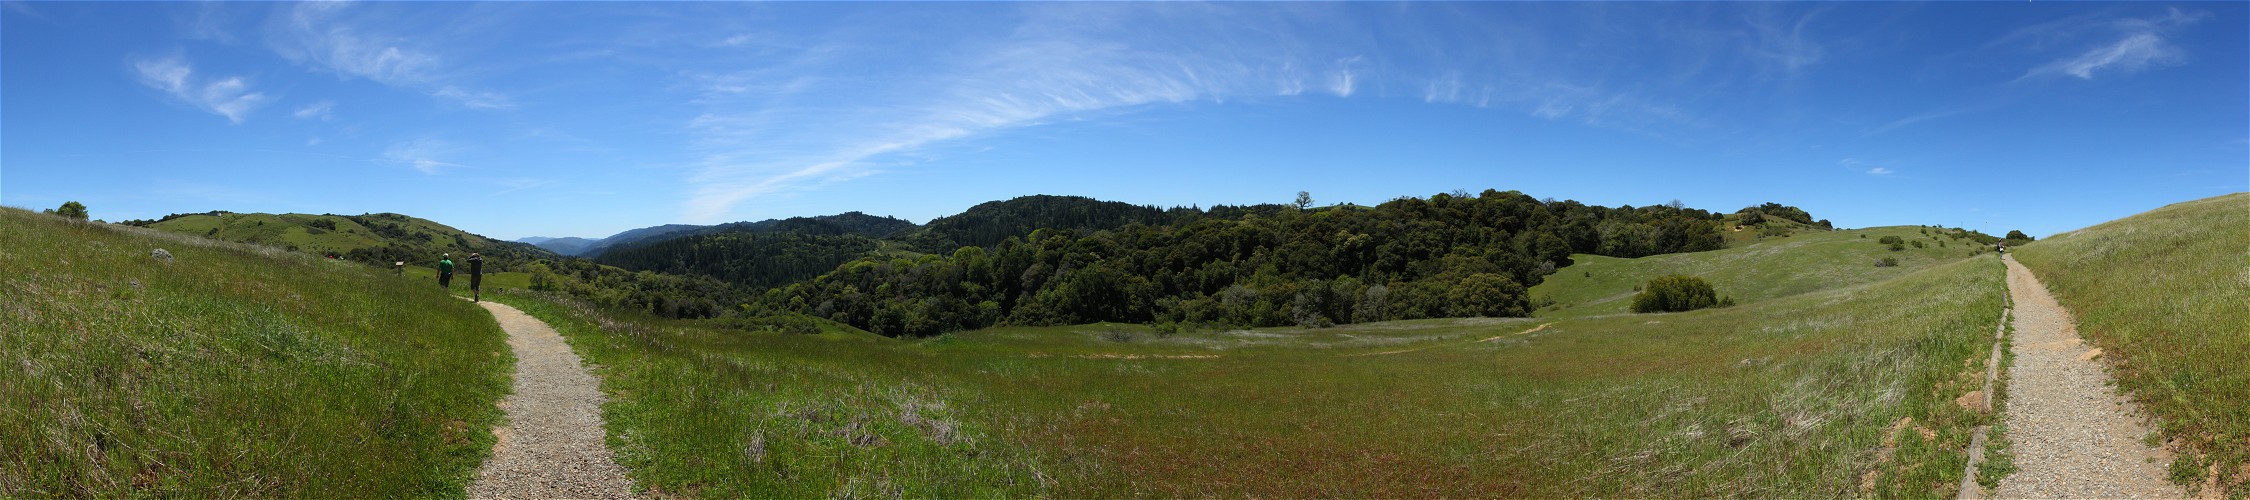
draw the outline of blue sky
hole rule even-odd
[[[1323,205],[1492,188],[1611,206],[1669,202],[1725,211],[1768,201],[1800,206],[1843,227],[1923,223],[2050,235],[2181,201],[2250,190],[2250,38],[2245,3],[779,3],[17,3],[0,9],[0,203],[38,209],[77,199],[108,221],[212,210],[324,213],[402,212],[494,237],[590,236],[664,223],[710,223],[860,211],[924,222],[988,200],[1061,193],[1160,206],[1286,202],[1303,189]]]

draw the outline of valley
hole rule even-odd
[[[2004,414],[1958,403],[1979,386],[2009,292],[1991,235],[1922,225],[1831,230],[1800,223],[1708,250],[1629,257],[1576,253],[1517,293],[1525,307],[1499,317],[1358,318],[1321,325],[1197,321],[1152,310],[1137,321],[1035,322],[1004,315],[989,326],[901,337],[852,326],[852,317],[810,315],[770,305],[803,284],[765,290],[712,277],[629,271],[550,253],[487,277],[488,295],[554,327],[584,359],[610,401],[600,409],[616,459],[643,494],[711,496],[899,495],[904,496],[1954,496],[1969,464],[1972,429],[1997,424]],[[23,296],[50,297],[9,307],[9,322],[42,339],[69,335],[106,340],[23,367],[84,365],[127,381],[164,380],[170,397],[217,397],[200,389],[232,377],[191,368],[221,357],[267,354],[274,371],[399,364],[374,343],[402,327],[349,319],[341,331],[243,336],[230,326],[187,338],[149,335],[212,318],[200,287],[132,288],[160,283],[238,283],[249,303],[309,296],[292,282],[329,277],[384,283],[319,292],[407,319],[467,306],[430,286],[427,268],[391,269],[173,232],[75,222],[11,211],[11,243],[4,255],[107,254],[8,281]],[[38,433],[7,435],[29,475],[11,476],[8,492],[180,491],[270,494],[330,483],[309,479],[231,486],[191,481],[130,486],[121,479],[174,457],[193,457],[217,435],[287,447],[295,439],[215,423],[209,413],[130,411],[156,395],[136,385],[38,385],[9,385],[21,400],[46,402],[9,425]],[[427,488],[458,492],[492,438],[459,433],[497,422],[495,371],[508,366],[491,319],[448,338],[486,343],[476,392],[449,388],[446,410],[411,410],[447,430],[386,430],[452,441],[453,466],[421,472]],[[2224,472],[2239,451],[2224,443],[2227,420],[2167,419],[2205,476],[2173,475],[2223,491],[2240,482]],[[1624,307],[1643,283],[1663,273],[1699,276],[1727,300],[1720,308],[1636,315]],[[974,259],[975,246],[943,256],[913,250],[929,233],[891,231],[884,240],[819,223],[804,227],[881,243],[839,266],[926,266]],[[2152,212],[2163,221],[2193,220],[2231,229],[2242,194]],[[1990,492],[2014,469],[2006,438],[1986,442],[1975,484]],[[53,439],[123,440],[136,455],[85,457]],[[150,246],[170,246],[183,262],[227,263],[212,276],[145,260]],[[2186,406],[2151,405],[2161,415],[2224,414],[2240,406],[2188,397]],[[664,306],[733,293],[740,305],[691,315]],[[1080,228],[1069,239],[1034,230],[1034,240],[1083,245],[1121,233]],[[79,324],[88,300],[127,312],[119,323]],[[220,433],[183,443],[136,432],[183,426]],[[2033,268],[2054,262],[2039,252],[2071,244],[2017,242]],[[302,389],[269,388],[245,401],[292,401]],[[2099,343],[2115,328],[2097,307],[2087,331]],[[771,233],[718,233],[664,240],[709,243],[713,237],[769,238]],[[75,425],[71,410],[137,420]],[[241,215],[212,236],[275,220]],[[2109,224],[2058,239],[2101,243]],[[330,306],[281,313],[305,319],[354,309]],[[435,303],[413,306],[351,298],[369,294]],[[1713,228],[1735,225],[1746,212],[1706,216]],[[2122,346],[2118,363],[2163,355]],[[323,270],[266,275],[251,269],[309,266]],[[229,468],[179,472],[198,477],[233,477]],[[2119,364],[2127,384],[2140,384],[2138,364]],[[2143,233],[2206,242],[2192,230]],[[429,383],[417,368],[403,372],[411,387]],[[60,380],[38,367],[18,380]],[[2084,292],[2056,284],[2066,306]],[[1280,226],[1303,215],[1275,207]],[[1216,220],[1238,228],[1260,218]]]

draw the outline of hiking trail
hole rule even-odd
[[[633,485],[604,442],[604,429],[600,407],[605,398],[598,390],[598,381],[583,368],[580,360],[556,330],[510,306],[491,302],[477,303],[491,312],[508,336],[507,342],[517,358],[513,380],[513,392],[500,403],[508,418],[507,426],[493,429],[498,438],[491,454],[465,492],[469,498],[632,498]]]
[[[2069,314],[2028,269],[2004,255],[2009,292],[2014,302],[2014,337],[2010,348],[2016,356],[2010,368],[2005,418],[2017,472],[2003,479],[1994,496],[2002,498],[2181,498],[2185,492],[2166,481],[2166,457],[2140,441],[2149,433],[2132,402],[2118,394],[2108,373],[2096,359],[2102,351],[2084,344]]]

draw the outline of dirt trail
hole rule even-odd
[[[631,498],[633,488],[623,469],[614,462],[612,452],[605,446],[600,407],[604,399],[596,379],[583,369],[579,358],[552,328],[510,306],[481,301],[508,334],[508,343],[517,357],[512,394],[499,404],[508,414],[509,426],[493,430],[498,437],[492,456],[480,467],[466,494],[471,498]]]
[[[2017,472],[2003,479],[1995,496],[2004,498],[2183,498],[2183,491],[2165,481],[2166,464],[2157,451],[2140,442],[2148,432],[2132,403],[2116,394],[2109,375],[2097,360],[2100,351],[2084,344],[2068,314],[2028,269],[2006,256],[2009,289],[2015,304],[2015,333],[2011,348],[2016,357],[2010,369],[2005,418]]]

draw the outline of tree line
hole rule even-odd
[[[1302,205],[1123,211],[1121,216],[1098,220],[1065,209],[1055,212],[1080,218],[1078,228],[1036,228],[1025,234],[1004,236],[989,246],[963,245],[946,254],[853,260],[814,278],[767,290],[753,305],[754,313],[800,313],[824,317],[888,336],[920,336],[1000,324],[1045,325],[1102,322],[1258,326],[1323,325],[1426,317],[1523,316],[1535,308],[1525,290],[1580,253],[1627,257],[1721,249],[1723,214],[1673,205],[1606,208],[1572,201],[1539,201],[1516,191],[1401,198],[1373,207],[1340,206],[1306,210]],[[1037,213],[1037,201],[1076,205],[1068,198],[1036,201],[1017,210]],[[989,227],[1024,227],[1004,220],[984,223]],[[1113,229],[1086,229],[1088,225],[1114,224]]]

